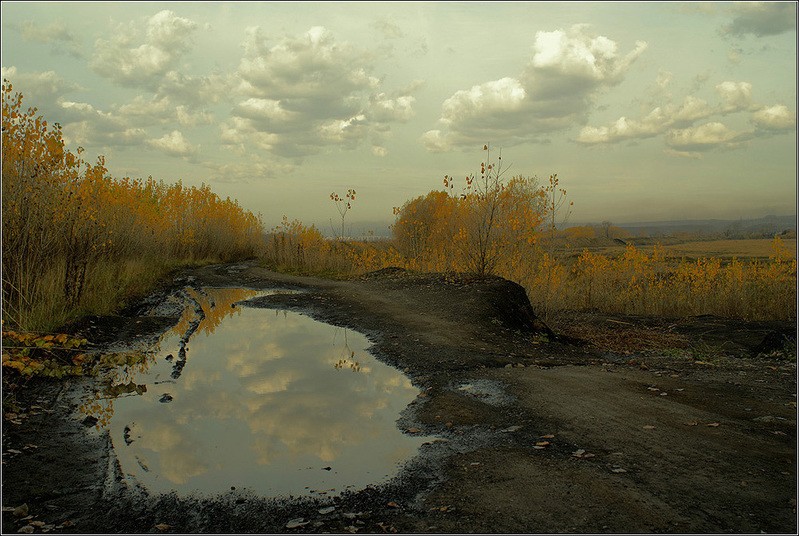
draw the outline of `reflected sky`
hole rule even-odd
[[[264,496],[334,494],[350,487],[358,488],[381,482],[396,473],[398,465],[412,457],[427,438],[404,435],[395,425],[400,413],[419,393],[402,373],[376,360],[365,349],[371,345],[363,335],[315,321],[297,313],[230,305],[255,294],[237,289],[205,289],[199,296],[205,316],[183,349],[180,338],[192,320],[189,312],[181,327],[164,336],[152,366],[135,374],[134,382],[147,388],[115,400],[108,427],[124,474],[131,475],[152,492],[221,494],[232,489],[249,489]]]

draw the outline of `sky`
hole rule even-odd
[[[536,176],[542,184],[555,172],[574,205],[569,221],[618,223],[688,219],[733,219],[796,214],[796,3],[790,2],[748,3],[466,2],[2,2],[2,75],[51,123],[60,122],[68,148],[82,147],[90,160],[104,154],[111,175],[208,185],[221,196],[236,198],[243,207],[261,215],[268,229],[286,216],[329,232],[339,216],[329,194],[358,192],[346,222],[376,226],[393,221],[392,208],[442,186],[444,174],[459,178],[478,173],[490,144],[492,161],[500,152],[508,175]]]

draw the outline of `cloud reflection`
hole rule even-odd
[[[377,360],[365,350],[371,345],[363,335],[314,321],[298,313],[273,314],[272,310],[228,306],[242,298],[231,289],[206,289],[194,295],[206,315],[188,342],[185,373],[173,383],[161,383],[140,396],[118,400],[110,427],[123,469],[153,491],[164,491],[221,493],[232,484],[269,495],[309,493],[306,488],[325,489],[367,485],[395,471],[395,466],[413,454],[425,438],[409,437],[398,430],[394,421],[418,392],[405,376]],[[168,376],[170,364],[162,357],[135,381],[152,384],[156,379]],[[140,438],[127,445],[118,440],[123,428],[133,422]],[[179,342],[175,336],[161,345],[163,357]],[[135,458],[148,459],[149,472],[141,471]],[[342,361],[359,364],[358,368],[334,366]],[[173,397],[170,403],[158,402],[165,392]],[[192,323],[187,312],[184,327]],[[332,471],[321,470],[322,466],[332,466]]]

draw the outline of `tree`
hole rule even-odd
[[[330,199],[333,201],[340,216],[341,222],[341,232],[339,236],[339,240],[343,240],[344,234],[344,227],[345,217],[348,211],[352,208],[352,204],[355,200],[356,196],[356,191],[353,189],[349,189],[343,198],[334,192],[330,194]]]
[[[483,148],[488,158],[480,164],[480,176],[467,175],[461,193],[455,191],[455,179],[446,174],[444,178],[445,192],[435,191],[406,203],[395,211],[397,219],[393,229],[401,252],[418,264],[437,270],[462,270],[484,275],[509,272],[511,266],[521,262],[523,249],[530,247],[536,240],[537,228],[542,221],[544,211],[543,190],[537,187],[537,179],[517,176],[505,182],[500,155],[496,163],[491,162],[489,146]]]

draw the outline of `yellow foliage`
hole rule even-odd
[[[263,227],[260,219],[228,198],[223,200],[206,186],[185,188],[181,182],[170,186],[154,180],[115,179],[109,174],[102,156],[93,164],[81,159],[82,147],[73,153],[65,149],[60,125],[48,126],[34,108],[22,110],[22,94],[12,94],[12,85],[5,80],[2,89],[2,173],[3,319],[12,326],[27,327],[31,321],[31,310],[44,300],[55,300],[58,293],[67,308],[79,308],[86,289],[92,285],[90,273],[101,262],[123,263],[132,259],[150,259],[184,261],[210,259],[227,260],[255,255],[261,249]],[[61,270],[61,293],[43,286],[49,272],[56,269]]]

